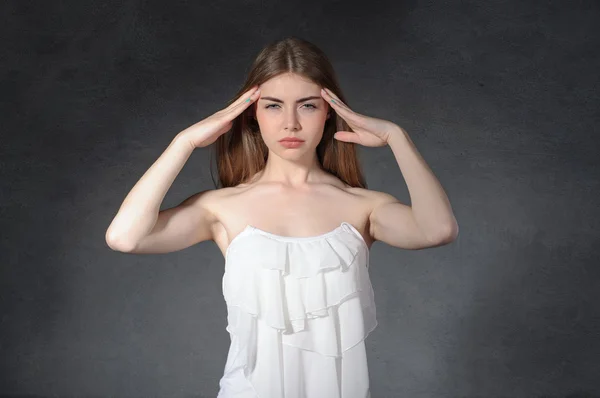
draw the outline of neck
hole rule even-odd
[[[264,182],[275,182],[294,187],[305,185],[309,183],[318,181],[324,173],[317,157],[316,152],[307,157],[294,159],[288,159],[282,158],[270,152],[268,158],[266,165],[259,179]]]

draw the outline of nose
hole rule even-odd
[[[290,109],[286,114],[285,127],[286,130],[297,130],[299,129],[299,125],[297,116],[294,109]]]

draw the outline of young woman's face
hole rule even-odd
[[[328,118],[329,106],[320,94],[321,87],[313,82],[295,74],[287,73],[271,79],[260,85],[260,97],[255,103],[255,113],[263,139],[270,150],[280,154],[295,152],[304,153],[308,151],[314,151],[322,137],[325,122]],[[287,147],[279,141],[287,137],[296,137],[305,141],[294,147]]]

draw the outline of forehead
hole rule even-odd
[[[272,78],[260,85],[261,93],[262,96],[271,95],[282,97],[291,96],[289,97],[294,97],[298,95],[310,94],[314,94],[318,95],[320,91],[320,87],[319,85],[304,77],[290,73],[285,73]]]

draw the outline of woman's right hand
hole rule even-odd
[[[231,129],[234,119],[259,98],[260,94],[260,89],[256,86],[240,96],[237,100],[227,107],[200,121],[182,131],[178,135],[178,139],[188,143],[193,149],[207,146],[215,142],[218,137]]]

